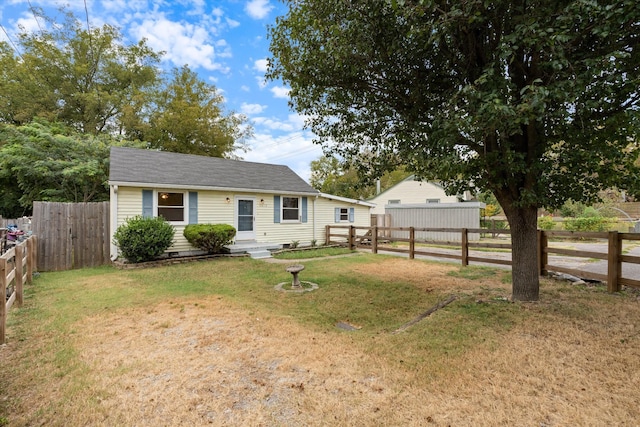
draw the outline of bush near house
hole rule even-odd
[[[186,226],[183,233],[188,242],[193,246],[209,253],[220,253],[226,245],[231,244],[236,234],[236,230],[233,226],[226,224],[191,224]]]
[[[128,261],[136,263],[150,261],[157,258],[161,255],[172,245],[175,232],[174,228],[163,217],[145,218],[141,216],[137,216],[127,220],[124,224],[119,227],[114,234],[113,241],[118,247],[121,253]]]

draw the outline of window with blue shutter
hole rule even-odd
[[[189,192],[189,215],[188,220],[189,218],[189,224],[197,224],[198,222],[198,193],[196,192]]]
[[[355,209],[356,208],[352,207],[350,208],[349,209],[349,222],[354,222],[355,220]]]
[[[334,222],[339,223],[341,218],[341,208],[335,208],[335,213]]]
[[[142,216],[146,218],[152,217],[154,216],[153,211],[153,190],[142,190]]]

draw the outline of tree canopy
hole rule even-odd
[[[640,191],[639,149],[640,57],[640,5],[634,0],[591,2],[577,0],[492,1],[396,0],[349,1],[335,0],[288,0],[289,12],[270,28],[271,54],[268,77],[290,84],[291,105],[306,117],[319,142],[346,159],[372,152],[367,165],[372,175],[379,175],[400,159],[418,177],[440,180],[451,194],[471,188],[494,193],[509,221],[512,234],[513,299],[537,300],[539,287],[536,246],[537,208],[561,206],[565,200],[594,201],[601,188],[616,187],[636,193]]]
[[[362,179],[362,177],[358,172],[356,167],[344,161],[340,161],[337,157],[322,156],[311,162],[311,171],[310,184],[321,192],[349,198],[363,200],[368,199],[376,195],[376,189],[377,185]],[[384,173],[380,178],[380,187],[382,191],[396,184],[410,175],[402,167],[396,170]]]
[[[0,148],[0,186],[2,193],[0,208],[0,215],[11,218],[30,213],[33,201],[86,202],[109,200],[108,180],[109,172],[109,149],[113,145],[140,146],[140,143],[120,140],[105,134],[97,135],[81,134],[66,126],[42,121],[35,121],[21,126],[0,124],[0,141],[4,141]]]
[[[245,116],[225,111],[223,97],[218,94],[215,87],[204,82],[187,66],[165,73],[160,67],[161,52],[154,52],[144,39],[134,44],[127,44],[116,27],[106,24],[88,29],[70,13],[65,13],[65,21],[61,23],[52,22],[50,18],[34,9],[40,19],[49,23],[42,30],[33,32],[23,31],[16,42],[17,51],[8,42],[0,42],[0,122],[18,125],[27,124],[35,118],[43,118],[51,122],[63,123],[80,133],[97,135],[103,133],[122,135],[128,139],[148,142],[151,147],[164,150],[223,157],[230,156],[236,148],[244,148],[243,139],[252,132]]]

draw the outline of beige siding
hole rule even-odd
[[[314,238],[319,244],[325,241],[325,225],[330,224],[336,224],[334,211],[336,207],[355,208],[355,221],[345,225],[369,226],[370,220],[370,207],[338,200],[334,200],[322,197],[307,196],[307,222],[286,222],[274,223],[274,195],[264,193],[230,193],[214,191],[198,191],[198,223],[225,223],[238,227],[235,218],[236,196],[255,198],[255,238],[257,242],[287,244],[296,241],[303,245],[309,244]],[[142,214],[142,187],[126,187],[120,186],[117,195],[117,219],[114,230],[129,218]],[[175,225],[176,232],[173,246],[166,252],[184,252],[196,250],[186,240],[183,235],[185,225]]]
[[[450,196],[446,195],[444,189],[432,183],[410,180],[405,180],[392,187],[373,198],[368,201],[377,205],[372,210],[371,214],[385,214],[385,206],[392,200],[399,200],[399,204],[422,204],[427,202],[427,199],[439,199],[439,203],[454,203],[458,201],[457,196]]]
[[[317,219],[316,224],[317,236],[316,238],[319,244],[325,241],[326,233],[326,225],[352,225],[360,227],[370,227],[371,218],[370,207],[368,206],[330,199],[322,197],[319,197],[316,202],[316,215]],[[335,208],[351,208],[352,207],[355,209],[354,222],[335,222]]]

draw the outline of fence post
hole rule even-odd
[[[618,282],[621,275],[621,264],[620,257],[622,250],[622,241],[619,237],[617,231],[610,231],[608,235],[608,260],[607,283],[607,289],[609,293],[620,291],[620,286]]]
[[[461,247],[462,255],[461,253],[462,266],[468,266],[468,257],[469,253],[468,246],[468,229],[464,227],[461,231],[461,242],[462,249]]]
[[[547,270],[546,268],[548,264],[548,254],[546,250],[548,246],[548,238],[546,232],[543,230],[538,230],[538,251],[539,271],[539,275],[543,276],[547,274]]]
[[[330,245],[330,225],[326,225],[325,228],[325,244],[326,246]]]
[[[414,227],[410,227],[409,232],[409,240],[410,238],[409,255],[410,259],[414,259],[415,257],[415,231]]]
[[[373,254],[377,254],[378,250],[377,246],[378,242],[378,228],[375,224],[372,228],[372,242],[371,240],[372,248],[372,252]]]
[[[15,255],[14,262],[16,274],[15,277],[15,284],[16,300],[18,307],[22,306],[23,302],[23,285],[24,267],[23,263],[24,255],[24,249],[25,245],[21,243],[15,247]]]
[[[6,303],[6,288],[7,290],[6,273],[7,275],[6,268],[7,262],[5,258],[0,258],[0,292],[2,296],[0,303],[0,345],[5,344],[5,331],[7,314]]]
[[[356,234],[354,226],[349,226],[349,237],[348,242],[349,246],[349,250],[355,250],[356,248],[355,234]]]

